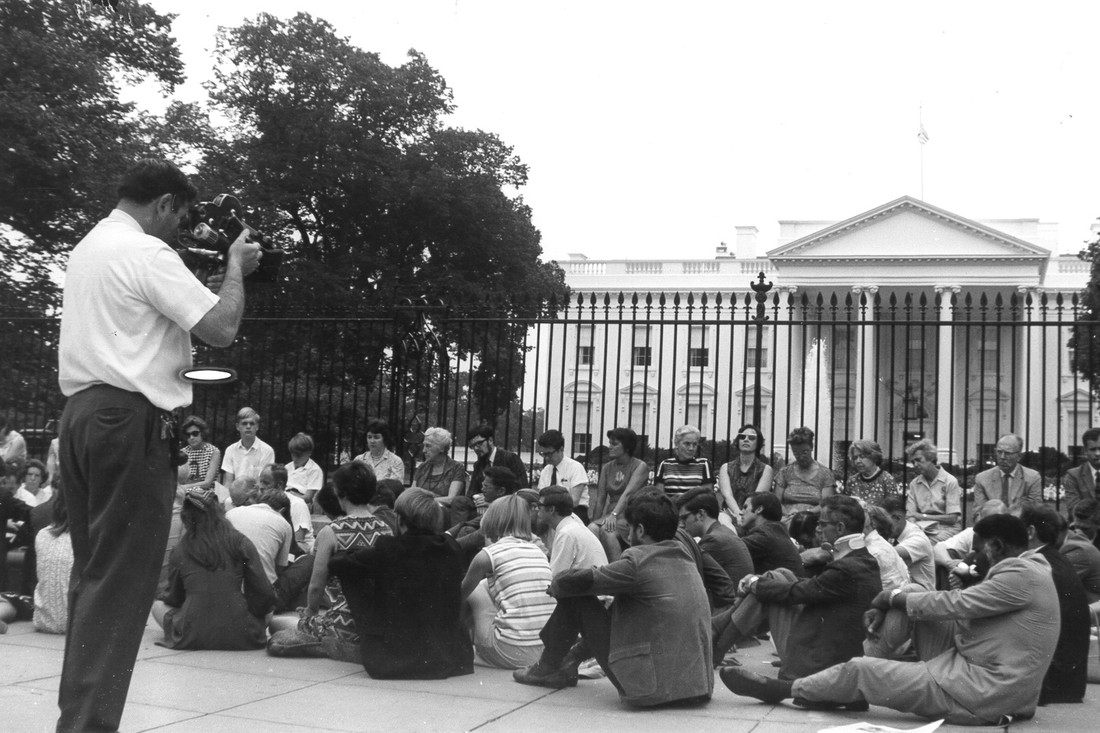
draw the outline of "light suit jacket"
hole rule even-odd
[[[925,663],[930,676],[951,697],[978,717],[995,723],[1004,715],[1033,713],[1036,708],[1043,679],[1054,653],[1060,631],[1060,607],[1049,564],[1041,555],[1030,550],[1017,557],[1004,559],[993,566],[984,580],[963,590],[913,593],[906,597],[907,613],[915,620],[955,620],[959,622],[954,647]]]
[[[1038,504],[1043,502],[1042,479],[1038,472],[1018,464],[1009,478],[1009,491],[1008,512],[1018,516],[1024,504],[1033,503]],[[980,473],[975,477],[974,496],[974,506],[977,511],[988,499],[1000,499],[1002,495],[1002,472],[998,466]]]

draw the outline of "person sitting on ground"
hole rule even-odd
[[[513,476],[516,488],[527,488],[530,484],[528,472],[521,458],[512,452],[495,445],[495,430],[491,425],[483,424],[474,428],[468,439],[468,446],[477,457],[465,495],[471,498],[482,491],[482,483],[485,472],[489,467],[501,467],[507,469]]]
[[[334,554],[329,564],[330,572],[339,579],[360,636],[363,667],[373,679],[437,679],[473,673],[473,647],[462,620],[462,584],[466,563],[455,540],[443,532],[444,511],[435,500],[434,493],[414,487],[405,491],[396,499],[395,508],[403,532],[396,537],[379,536],[372,546]]]
[[[618,561],[596,568],[576,568],[555,576],[549,592],[559,603],[540,633],[544,648],[537,661],[512,675],[518,683],[558,688],[577,685],[578,667],[588,653],[593,654],[626,704],[646,707],[676,702],[704,702],[710,699],[714,682],[707,596],[693,560],[675,538],[678,523],[676,510],[670,498],[654,490],[636,493],[626,508],[631,544]],[[601,595],[615,596],[609,611],[597,598]],[[585,644],[574,646],[580,636]]]
[[[741,603],[714,616],[715,659],[721,659],[738,640],[770,630],[781,663],[780,676],[789,679],[813,673],[863,653],[863,613],[882,588],[878,565],[863,544],[864,512],[857,500],[847,496],[830,496],[823,500],[818,527],[821,544],[828,547],[833,558],[816,577],[800,579],[786,569],[773,570],[763,575],[748,575],[741,581],[740,590],[745,596]]]
[[[386,479],[378,481],[374,499],[370,505],[370,509],[375,516],[388,524],[395,535],[400,534],[398,518],[394,508],[398,495],[404,491],[404,485],[395,479]]]
[[[788,519],[794,514],[801,511],[820,512],[820,501],[835,494],[835,476],[829,468],[813,459],[815,433],[809,427],[801,427],[793,429],[787,439],[788,446],[795,460],[776,472],[772,490],[780,500],[783,507],[784,517]]]
[[[486,546],[485,536],[481,529],[481,523],[484,515],[469,497],[457,497],[451,508],[451,518],[469,517],[447,529],[447,534],[455,538],[463,552],[467,564]],[[503,496],[516,494],[514,474],[503,466],[491,466],[486,469],[482,478],[482,497],[487,512],[489,506]],[[537,491],[530,489],[522,489],[534,496],[529,500],[532,505],[537,504],[538,496]],[[536,514],[531,512],[532,529],[537,535]]]
[[[1071,526],[1067,530],[1066,536],[1061,546],[1061,551],[1074,567],[1084,586],[1089,604],[1095,613],[1100,613],[1100,551],[1086,535]],[[1078,505],[1091,514],[1097,508],[1089,504],[1100,506],[1100,502],[1094,499],[1080,501]]]
[[[311,456],[314,449],[314,443],[310,435],[300,431],[288,441],[288,448],[292,461],[284,466],[288,473],[286,487],[287,492],[302,498],[307,508],[312,509],[312,499],[324,484],[324,473],[317,463],[312,460]]]
[[[47,503],[54,494],[54,490],[50,483],[50,476],[47,472],[44,463],[36,459],[29,459],[22,467],[18,475],[21,484],[15,493],[15,497],[32,507]]]
[[[1087,498],[1082,500],[1075,504],[1071,513],[1071,522],[1070,527],[1084,536],[1100,550],[1100,499]]]
[[[15,498],[14,494],[18,484],[11,468],[4,463],[0,463],[0,558],[5,559],[0,564],[0,589],[7,588],[7,564],[6,560],[10,541],[23,523],[30,521],[32,507]]]
[[[933,545],[933,558],[937,568],[937,590],[957,589],[970,585],[984,577],[989,568],[988,564],[982,555],[978,553],[974,544],[974,527],[967,527],[955,535]],[[999,499],[991,499],[984,503],[978,513],[977,520],[989,516],[1008,513],[1008,507]]]
[[[894,543],[897,553],[906,564],[912,582],[929,591],[936,589],[936,576],[932,545],[926,534],[915,524],[907,520],[905,501],[899,496],[889,495],[877,503],[887,512],[892,524],[888,539]]]
[[[485,665],[514,670],[536,661],[543,648],[538,634],[554,609],[555,600],[546,594],[552,575],[545,553],[533,543],[528,506],[523,498],[514,495],[500,498],[491,504],[482,519],[481,528],[488,543],[472,560],[462,584],[462,594],[468,603],[470,629],[478,659]]]
[[[236,426],[240,439],[225,449],[221,467],[223,473],[222,484],[229,487],[236,478],[247,476],[258,477],[264,467],[275,463],[275,454],[273,448],[258,437],[258,431],[260,424],[260,416],[252,407],[243,407],[237,414]]]
[[[1007,505],[1010,513],[1019,516],[1024,506],[1043,504],[1043,481],[1039,472],[1024,466],[1019,462],[1023,454],[1024,442],[1018,435],[1006,434],[997,441],[995,448],[996,466],[976,474],[973,493],[974,506],[979,509],[988,499],[999,499]]]
[[[591,506],[591,520],[589,527],[600,541],[609,560],[616,561],[627,544],[628,527],[624,517],[625,508],[634,492],[648,484],[649,467],[646,462],[635,456],[638,440],[636,433],[631,428],[617,427],[606,433],[609,442],[608,461],[601,466],[596,489],[596,497]]]
[[[536,489],[540,489],[550,486],[563,486],[569,491],[574,501],[574,512],[578,518],[587,525],[589,521],[589,474],[579,462],[565,454],[565,438],[559,430],[547,430],[538,437],[537,442],[538,453],[542,457],[544,464],[540,472]]]
[[[778,497],[769,492],[757,492],[749,496],[741,517],[741,530],[743,541],[753,563],[753,572],[759,575],[780,568],[785,568],[798,577],[805,577],[805,572],[802,560],[786,528],[782,526],[782,507]]]
[[[182,480],[177,494],[181,509],[183,495],[188,488],[213,489],[220,465],[220,450],[208,441],[209,429],[207,423],[198,415],[191,415],[184,419],[179,431],[185,439],[185,443],[181,450],[187,455],[187,469],[186,478]]]
[[[463,466],[448,455],[452,445],[451,433],[440,427],[430,427],[424,434],[423,448],[425,460],[414,470],[412,486],[432,491],[443,506],[449,507],[454,498],[463,494],[467,483],[467,475]]]
[[[310,509],[300,494],[286,491],[288,475],[286,468],[281,464],[273,463],[263,467],[258,477],[260,494],[274,490],[284,494],[289,502],[289,517],[294,534],[294,540],[300,551],[294,554],[304,554],[312,552],[314,544],[314,536]]]
[[[1084,699],[1087,682],[1090,625],[1092,620],[1084,587],[1072,565],[1059,549],[1068,527],[1064,518],[1054,508],[1041,504],[1027,504],[1022,507],[1021,518],[1028,531],[1029,549],[1043,556],[1051,566],[1051,574],[1058,597],[1061,623],[1054,655],[1044,677],[1038,702],[1040,706],[1055,703],[1081,703]]]
[[[907,495],[907,514],[929,537],[934,543],[942,541],[962,531],[962,492],[955,477],[947,473],[939,464],[937,448],[930,441],[922,440],[908,447],[907,456],[917,470],[917,474],[909,484]]]
[[[802,511],[789,515],[788,531],[792,542],[800,553],[818,545],[816,537],[818,522],[818,516],[816,512]]]
[[[895,548],[886,538],[893,534],[894,522],[890,515],[880,506],[867,504],[864,508],[867,517],[864,529],[864,543],[869,553],[875,558],[878,565],[883,589],[890,590],[903,587],[911,582],[908,567]]]
[[[675,501],[679,514],[680,526],[691,536],[697,540],[700,548],[716,560],[729,577],[732,583],[736,584],[745,576],[753,572],[753,561],[745,544],[735,532],[718,521],[719,507],[718,498],[711,487],[698,487],[678,496]]]
[[[345,514],[342,504],[336,494],[334,487],[330,478],[325,484],[315,497],[315,506],[320,510],[321,514],[329,521],[339,518]]]
[[[33,624],[36,630],[44,633],[61,634],[66,633],[68,622],[68,597],[70,578],[74,561],[67,508],[63,492],[58,490],[50,503],[52,519],[51,524],[37,533],[35,538],[37,579],[33,594],[34,602]]]
[[[598,567],[607,563],[607,556],[600,542],[572,512],[573,507],[571,494],[564,487],[552,486],[539,490],[539,517],[554,530],[550,559],[551,573],[556,576],[567,569]]]
[[[697,455],[702,439],[699,429],[691,425],[682,425],[675,430],[673,438],[674,451],[673,456],[664,460],[658,465],[654,477],[654,485],[662,490],[672,499],[689,490],[700,486],[713,487],[716,481],[710,461]]]
[[[314,552],[315,558],[307,596],[307,606],[300,610],[300,618],[295,621],[276,617],[272,622],[273,635],[268,642],[268,655],[290,657],[327,657],[362,664],[360,649],[361,638],[338,578],[329,573],[329,561],[335,552],[373,546],[379,537],[392,536],[391,528],[370,513],[369,506],[374,497],[377,481],[371,468],[359,461],[341,465],[333,474],[332,483],[345,515],[320,529]],[[327,602],[327,608],[322,611],[322,602]]]
[[[186,532],[173,551],[170,563],[167,589],[153,605],[152,614],[164,631],[164,646],[177,649],[245,650],[264,647],[267,635],[267,619],[275,604],[276,596],[254,545],[227,521],[214,491],[193,489],[187,492],[181,518]]]
[[[1075,505],[1082,500],[1097,500],[1099,495],[1097,488],[1100,484],[1098,477],[1100,470],[1100,427],[1090,427],[1081,434],[1081,444],[1084,449],[1085,461],[1078,466],[1068,470],[1064,478],[1063,486],[1064,506],[1068,516],[1073,517]]]
[[[239,478],[228,488],[234,507],[224,515],[231,525],[251,541],[259,556],[266,576],[271,584],[275,585],[288,566],[293,534],[290,524],[268,503],[261,501],[258,482],[251,478]]]
[[[845,481],[843,493],[868,503],[878,503],[886,497],[900,494],[900,489],[894,476],[881,468],[884,457],[882,449],[876,441],[865,439],[852,441],[847,454],[856,470]]]
[[[386,422],[379,419],[372,419],[367,422],[365,429],[365,439],[368,450],[353,459],[362,461],[372,468],[379,482],[391,479],[399,481],[404,485],[405,475],[405,465],[401,458],[392,452],[393,440],[393,434]]]
[[[724,503],[723,511],[731,518],[734,526],[741,524],[741,517],[747,501],[756,492],[771,492],[774,475],[773,469],[762,459],[765,443],[764,436],[754,424],[745,424],[738,431],[734,439],[734,446],[738,452],[738,457],[725,463],[718,471],[718,487]]]
[[[793,696],[795,704],[809,709],[866,711],[870,703],[932,719],[944,719],[951,725],[1005,726],[1013,720],[1033,717],[1045,672],[1051,660],[1059,633],[1059,606],[1049,564],[1041,555],[1027,551],[1028,530],[1019,518],[1004,514],[982,518],[974,527],[978,545],[993,566],[985,580],[962,591],[885,591],[876,596],[864,622],[871,640],[882,638],[892,624],[905,629],[910,619],[918,628],[912,637],[920,662],[891,661],[866,655],[795,680],[773,679],[739,668],[726,668],[719,673],[724,684],[734,693],[774,704]]]

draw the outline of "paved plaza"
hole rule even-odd
[[[917,728],[926,721],[874,706],[867,714],[806,712],[789,704],[769,705],[733,696],[717,680],[713,700],[707,705],[646,711],[624,708],[608,680],[581,680],[578,687],[558,691],[515,684],[510,672],[477,666],[475,674],[441,681],[373,681],[357,665],[317,659],[271,659],[262,650],[251,652],[175,651],[155,646],[161,632],[151,620],[145,633],[121,730],[125,731],[271,733],[302,733],[309,731],[596,731],[602,733],[676,730],[730,733],[805,733],[861,721],[907,729]],[[56,699],[64,638],[34,632],[31,623],[19,622],[0,638],[0,732],[33,733],[52,730],[57,716]],[[1029,733],[1094,730],[1100,715],[1100,685],[1090,685],[1084,705],[1060,705],[1040,708],[1034,720],[1012,724],[1008,729]],[[737,658],[747,667],[773,674],[771,645],[765,644],[741,651]],[[940,731],[989,730],[943,726]]]

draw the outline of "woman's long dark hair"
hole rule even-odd
[[[239,541],[234,541],[235,536],[240,533],[226,519],[220,503],[212,503],[204,509],[200,509],[190,501],[184,501],[180,516],[186,531],[179,543],[183,552],[203,568],[211,571],[229,567],[244,560]]]

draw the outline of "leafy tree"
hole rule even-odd
[[[476,365],[471,394],[481,415],[503,415],[522,384],[524,320],[553,311],[568,293],[560,267],[540,262],[540,236],[521,197],[514,193],[526,183],[527,168],[495,134],[445,127],[443,119],[453,108],[451,90],[421,54],[410,50],[406,63],[393,68],[338,36],[328,23],[303,13],[286,22],[266,14],[219,34],[213,81],[208,86],[213,105],[230,120],[224,139],[205,148],[206,190],[235,191],[252,210],[251,221],[288,252],[280,283],[249,297],[255,312],[276,316],[362,314],[408,302],[395,316],[393,326],[323,347],[340,350],[348,376],[371,389],[383,377],[409,380],[391,389],[430,389],[454,357]],[[290,354],[301,348],[292,331],[273,336],[244,329],[244,340],[265,340],[267,353]],[[511,325],[470,326],[470,318],[488,313],[509,318]]]
[[[169,34],[172,17],[158,14],[151,7],[137,2],[121,2],[118,12],[99,6],[65,0],[0,0],[0,134],[5,142],[0,148],[0,284],[8,307],[25,312],[28,308],[39,313],[57,302],[58,293],[50,273],[60,267],[66,253],[114,201],[113,188],[120,172],[146,149],[151,121],[138,115],[133,105],[119,100],[119,83],[154,79],[168,91],[183,80],[182,65],[174,39]]]
[[[1093,394],[1100,398],[1100,236],[1079,253],[1080,258],[1091,263],[1091,268],[1089,281],[1085,289],[1075,301],[1076,320],[1067,347],[1073,350],[1072,368],[1088,381]]]

